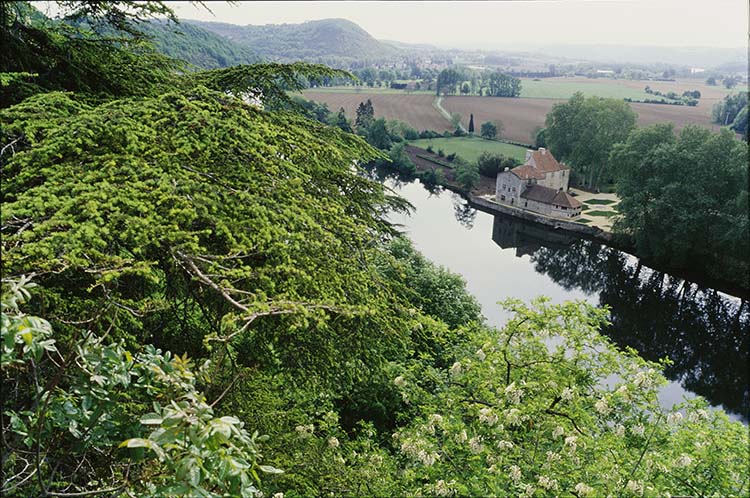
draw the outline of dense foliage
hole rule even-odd
[[[203,69],[210,69],[233,66],[239,64],[252,64],[260,61],[260,57],[250,48],[243,46],[191,23],[182,23],[177,26],[158,21],[143,25],[143,30],[158,51],[172,58],[182,60]]]
[[[595,97],[584,97],[582,93],[577,93],[566,102],[554,105],[552,111],[547,115],[544,138],[548,146],[558,160],[569,162],[576,180],[582,185],[588,188],[598,188],[612,178],[609,169],[609,153],[614,144],[625,140],[631,130],[635,128],[636,116],[627,103],[620,100]]]
[[[728,95],[720,102],[714,105],[712,112],[713,121],[719,124],[727,126],[731,129],[740,134],[748,141],[748,91],[742,91],[737,93]]]
[[[25,59],[9,60],[1,79],[10,98],[1,111],[3,272],[2,329],[2,495],[7,496],[262,496],[516,494],[740,495],[747,492],[746,429],[698,401],[668,412],[658,406],[659,366],[614,349],[598,332],[606,313],[583,304],[506,303],[516,316],[500,331],[488,328],[460,278],[424,260],[387,220],[387,213],[409,207],[359,168],[368,161],[404,161],[403,135],[414,132],[374,117],[356,127],[379,151],[342,126],[330,126],[327,109],[287,97],[309,80],[349,76],[321,66],[264,64],[186,73],[168,70],[170,61],[116,42],[81,45],[52,28],[34,27],[29,17],[18,16],[3,28]],[[97,58],[114,53],[133,62],[127,71],[107,61],[51,77],[65,59],[58,50],[27,67],[38,47],[25,35],[32,28],[71,52]],[[102,2],[83,2],[73,12],[128,30],[133,11]],[[147,12],[166,13],[156,1]]]
[[[693,268],[749,288],[750,250],[748,215],[748,146],[726,129],[717,134],[703,128],[685,127],[677,137],[671,125],[655,125],[633,131],[625,142],[612,148],[611,164],[615,165],[618,179],[617,191],[622,200],[619,209],[623,216],[616,223],[617,228],[633,236],[639,254],[668,267]]]

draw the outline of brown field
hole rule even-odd
[[[558,99],[540,99],[469,97],[448,97],[443,100],[443,107],[450,112],[458,112],[462,117],[462,122],[467,126],[470,114],[474,114],[475,126],[477,131],[483,122],[500,119],[504,125],[503,138],[523,142],[530,142],[535,128],[544,125],[546,115],[555,103],[566,101]],[[695,107],[635,103],[630,104],[639,117],[638,123],[642,126],[663,122],[673,122],[678,130],[688,124],[697,124],[717,130],[720,128],[710,122],[710,109]]]
[[[304,98],[327,104],[331,112],[337,112],[339,108],[344,107],[348,119],[355,120],[357,106],[369,98],[372,102],[376,117],[384,117],[388,119],[396,119],[408,123],[419,131],[428,129],[440,132],[452,129],[450,122],[443,117],[432,105],[435,96],[424,94],[382,94],[362,92],[358,93],[337,93],[307,91],[303,92]]]

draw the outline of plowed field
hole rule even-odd
[[[358,93],[337,93],[306,91],[303,94],[305,98],[319,102],[326,103],[332,112],[337,112],[339,108],[344,107],[348,119],[355,120],[357,106],[369,98],[372,102],[376,118],[381,117],[388,119],[395,119],[406,122],[418,130],[434,130],[440,132],[453,129],[449,121],[442,117],[432,105],[435,96],[424,94],[383,94],[362,92]]]
[[[443,99],[442,106],[450,112],[458,112],[462,117],[463,124],[467,127],[470,114],[474,113],[474,120],[477,131],[483,122],[500,119],[504,125],[502,138],[530,143],[535,126],[543,126],[547,114],[554,104],[566,100],[554,99],[542,99],[470,97],[448,97]],[[638,123],[642,126],[662,122],[673,122],[678,130],[688,124],[697,124],[717,130],[720,128],[710,122],[710,109],[696,107],[633,103],[631,106],[638,115]]]

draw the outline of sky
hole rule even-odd
[[[236,2],[233,6],[223,2],[206,2],[212,13],[186,2],[167,2],[180,18],[224,22],[243,25],[294,23],[327,18],[343,18],[355,22],[377,39],[463,48],[501,48],[505,46],[529,46],[553,44],[589,44],[650,45],[677,47],[748,47],[748,0],[508,0],[503,1],[452,1],[432,2],[360,1]]]

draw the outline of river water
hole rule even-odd
[[[668,356],[674,363],[664,371],[670,382],[660,393],[661,405],[668,406],[700,394],[713,406],[723,408],[734,419],[747,423],[750,400],[748,384],[748,338],[750,327],[750,302],[652,269],[632,256],[596,242],[582,239],[509,217],[474,210],[458,195],[448,191],[432,194],[417,182],[400,182],[390,179],[385,183],[416,208],[409,215],[394,214],[390,217],[413,242],[416,248],[432,261],[464,277],[469,291],[477,298],[489,325],[502,326],[509,317],[496,302],[511,297],[527,302],[539,295],[546,295],[555,303],[580,299],[596,305],[609,305],[611,325],[602,331],[620,347],[632,346],[647,360],[656,360]]]

